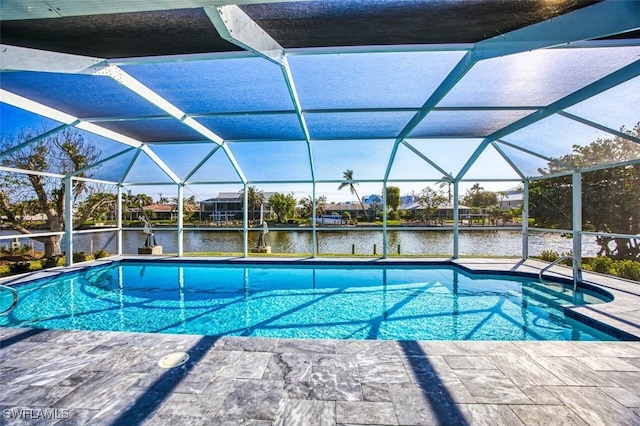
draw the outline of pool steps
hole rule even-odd
[[[0,285],[0,290],[6,290],[10,291],[13,297],[13,301],[11,305],[5,310],[1,312],[0,311],[0,316],[4,316],[9,314],[15,307],[17,304],[19,300],[19,295],[17,291],[13,288],[8,286],[2,285]]]
[[[573,269],[573,288],[574,296],[577,292],[577,287],[579,271],[579,265],[577,260],[572,256],[564,256],[557,259],[539,271],[539,279],[541,283],[546,284],[550,284],[544,280],[543,276],[544,272],[561,262],[565,260],[571,260]]]

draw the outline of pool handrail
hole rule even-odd
[[[12,293],[13,297],[13,301],[11,305],[5,310],[1,312],[0,311],[0,316],[4,316],[9,314],[15,307],[17,304],[19,300],[19,294],[14,288],[4,285],[0,285],[0,290],[8,290]]]
[[[557,259],[539,271],[539,279],[542,284],[551,284],[543,279],[543,275],[545,271],[556,265],[562,261],[567,260],[571,260],[573,268],[573,288],[574,296],[576,295],[577,289],[578,271],[579,267],[578,262],[573,256],[564,256]]]

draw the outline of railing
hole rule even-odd
[[[564,256],[557,259],[542,269],[539,274],[539,279],[542,284],[551,284],[543,279],[543,275],[545,271],[556,265],[562,261],[567,260],[571,260],[573,267],[573,284],[574,297],[577,291],[578,269],[579,268],[578,261],[574,257],[570,256]]]
[[[17,291],[13,288],[8,286],[2,285],[0,285],[0,290],[7,290],[11,292],[13,296],[13,301],[11,305],[5,310],[1,312],[0,311],[0,316],[4,316],[9,314],[15,307],[17,304],[19,299],[19,295]]]

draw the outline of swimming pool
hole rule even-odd
[[[584,290],[574,296],[570,285],[542,285],[534,279],[526,277],[470,274],[454,266],[294,265],[218,264],[159,262],[114,262],[110,264],[19,285],[20,302],[11,314],[0,319],[0,326],[64,329],[273,337],[288,338],[435,340],[603,340],[605,336],[564,317],[562,305],[607,302],[607,297]],[[2,300],[3,307],[9,300]]]

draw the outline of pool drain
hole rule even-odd
[[[189,359],[189,355],[184,352],[175,352],[169,354],[165,356],[158,362],[158,366],[162,368],[168,369],[180,366],[186,363]]]

